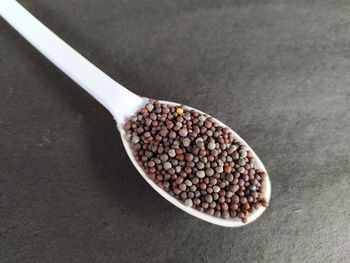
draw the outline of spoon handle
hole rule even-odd
[[[122,125],[125,121],[132,114],[144,103],[144,99],[133,93],[122,86],[108,76],[67,44],[45,26],[18,3],[14,0],[0,0],[0,15],[27,40],[54,64],[104,106],[112,113],[119,125]]]

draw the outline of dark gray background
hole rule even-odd
[[[37,52],[1,19],[0,50],[0,262],[350,262],[350,177],[350,5],[349,1],[176,1],[166,0],[139,1],[93,0],[29,1],[21,0],[22,4],[70,44],[108,74],[137,94],[184,103],[208,112],[228,124],[254,148],[267,167],[272,181],[272,205],[259,220],[243,228],[231,229],[215,226],[191,217],[168,203],[148,186],[132,165],[124,151],[112,117],[107,111]]]

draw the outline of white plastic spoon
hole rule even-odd
[[[0,0],[0,15],[14,28],[46,57],[60,69],[84,89],[109,110],[116,120],[123,144],[130,159],[139,172],[148,183],[161,195],[167,200],[179,208],[193,216],[217,225],[229,227],[236,227],[243,226],[257,219],[266,209],[262,206],[248,215],[248,222],[244,224],[239,218],[229,219],[224,219],[215,217],[186,206],[160,188],[151,180],[150,180],[134,158],[128,142],[125,138],[124,124],[135,112],[147,103],[148,99],[139,96],[131,92],[112,79],[73,49],[45,26],[14,0]],[[221,125],[230,129],[239,141],[246,145],[248,150],[252,152],[256,167],[262,171],[266,171],[265,167],[257,155],[241,137],[220,121],[215,120]],[[263,188],[264,196],[268,202],[271,194],[271,187],[269,178],[267,175]],[[163,101],[159,101],[176,107],[178,103]],[[190,107],[184,106],[188,109],[194,109]]]

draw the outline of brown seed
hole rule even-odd
[[[246,182],[242,179],[239,179],[238,184],[239,186],[243,186],[245,183]]]
[[[244,167],[239,167],[238,170],[238,172],[242,174],[246,171]]]
[[[219,197],[218,193],[213,193],[212,195],[214,200],[218,200],[219,198]]]
[[[231,199],[233,203],[237,203],[235,204],[239,203],[240,199],[238,195],[234,195]]]
[[[265,200],[263,200],[261,204],[263,205],[261,206],[268,207],[269,206],[268,202]]]
[[[205,176],[205,172],[201,170],[202,171],[198,171],[196,174],[198,178],[204,178]]]
[[[169,123],[168,121],[166,125],[167,129],[171,130],[174,126],[173,122],[169,121]],[[175,136],[176,138],[176,133]]]
[[[245,197],[241,197],[240,199],[240,203],[243,204],[247,203],[247,198]]]
[[[179,189],[182,191],[185,191],[187,188],[186,184],[183,183],[179,185]]]
[[[184,178],[182,177],[177,177],[176,181],[175,179],[176,184],[181,184],[184,180]]]
[[[243,209],[242,212],[243,210],[244,217],[247,217],[248,215],[248,211]]]
[[[227,172],[227,174],[231,173],[232,169],[232,167],[230,166],[225,166],[224,170],[226,174]]]
[[[185,167],[185,171],[187,174],[191,174],[192,172],[192,168],[187,166]]]
[[[244,219],[244,213],[242,212],[238,212],[238,217],[242,219],[243,217]]]
[[[258,209],[260,207],[260,203],[254,203],[253,207],[256,209]]]
[[[194,156],[193,154],[186,154],[186,161],[192,161]]]
[[[173,190],[176,195],[179,195],[181,192],[181,190],[177,188],[174,188]]]
[[[220,191],[220,187],[216,185],[214,187],[213,185],[213,190],[216,194],[217,193]]]
[[[188,197],[187,198],[187,193],[186,192],[182,192],[180,193],[180,197],[182,200],[186,200]]]
[[[225,197],[224,196],[226,195],[226,191],[224,190],[220,190],[219,192],[219,196]]]
[[[207,188],[207,184],[203,183],[200,183],[199,188],[203,190],[205,190]]]
[[[206,168],[205,174],[210,177],[211,176],[214,174],[214,170],[212,168],[208,168],[207,170]]]
[[[200,190],[199,192],[198,190],[193,193],[195,193],[195,197],[197,197],[197,198],[201,196]]]
[[[214,150],[216,146],[215,142],[213,141],[212,141],[208,144],[207,148],[210,150]]]
[[[155,166],[155,162],[152,160],[148,162],[148,167],[154,167]]]
[[[226,197],[231,198],[234,194],[234,192],[228,191],[226,193]]]
[[[214,156],[212,155],[208,155],[207,160],[208,158],[208,162],[213,162],[214,160]]]
[[[218,150],[212,150],[211,153],[211,155],[215,157],[216,155],[217,157],[219,153]]]
[[[206,125],[204,126],[208,129],[212,127],[212,122],[211,121],[207,119],[204,124]]]
[[[221,212],[217,210],[214,212],[214,216],[217,217],[221,217]]]
[[[183,142],[184,147],[188,147],[189,146],[191,142],[189,138],[185,137],[187,138],[184,138],[182,142]]]
[[[237,216],[237,215],[236,211],[230,211],[229,213],[232,218],[238,217]]]
[[[222,217],[225,219],[229,219],[230,217],[230,213],[226,211],[223,211],[222,213]]]
[[[169,138],[174,139],[176,138],[176,133],[174,131],[170,131],[169,134]]]
[[[208,205],[210,206],[208,207],[215,208],[216,206],[216,202],[214,201]]]
[[[218,200],[219,203],[224,203],[225,201],[225,197],[221,196],[220,196]]]
[[[213,202],[213,198],[211,194],[210,196],[209,194],[205,196],[205,201],[210,204],[211,203]]]
[[[184,154],[181,154],[177,155],[176,159],[177,157],[177,159],[183,161],[181,160],[185,160],[185,155]]]
[[[265,172],[261,172],[260,171],[259,176],[264,179],[267,175]]]
[[[236,192],[239,190],[239,185],[233,185],[232,188],[230,188],[231,191],[235,193]]]
[[[205,211],[210,215],[214,215],[214,211],[215,211],[213,208],[209,208]]]
[[[222,173],[223,171],[223,167],[221,166],[217,166],[215,169],[216,172],[218,173]]]
[[[206,209],[209,207],[209,204],[205,202],[202,202],[201,204],[201,208],[202,206],[205,210]]]
[[[238,204],[234,203],[231,202],[230,209],[232,211],[234,211],[238,209]]]
[[[172,168],[172,164],[169,162],[165,162],[163,166],[165,170],[170,170],[168,169]]]
[[[228,211],[229,207],[227,203],[222,203],[221,205],[221,209],[224,211]]]
[[[245,210],[249,210],[250,208],[250,207],[249,203],[245,203],[243,206],[243,207]]]
[[[212,137],[213,133],[211,130],[207,130],[206,133],[207,136]]]
[[[194,205],[198,206],[201,202],[199,198],[194,198],[193,201]]]
[[[204,157],[206,154],[206,150],[200,150],[199,153],[200,156]]]
[[[183,150],[181,149],[176,149],[175,153],[176,151],[176,154],[182,154],[183,152]]]
[[[193,201],[190,199],[186,199],[185,201],[185,205],[191,207],[193,205]]]
[[[193,185],[194,184],[198,184],[199,180],[199,178],[198,177],[194,177],[192,180]]]

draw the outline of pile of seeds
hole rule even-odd
[[[248,214],[262,205],[267,207],[268,203],[262,193],[264,180],[266,173],[260,171],[254,167],[252,154],[246,147],[236,140],[234,135],[228,129],[221,126],[210,117],[193,110],[190,111],[181,106],[176,107],[163,104],[151,99],[148,104],[129,120],[125,126],[127,139],[130,143],[134,153],[135,158],[148,176],[152,180],[163,189],[186,205],[216,217],[227,219],[237,217],[246,223]]]

